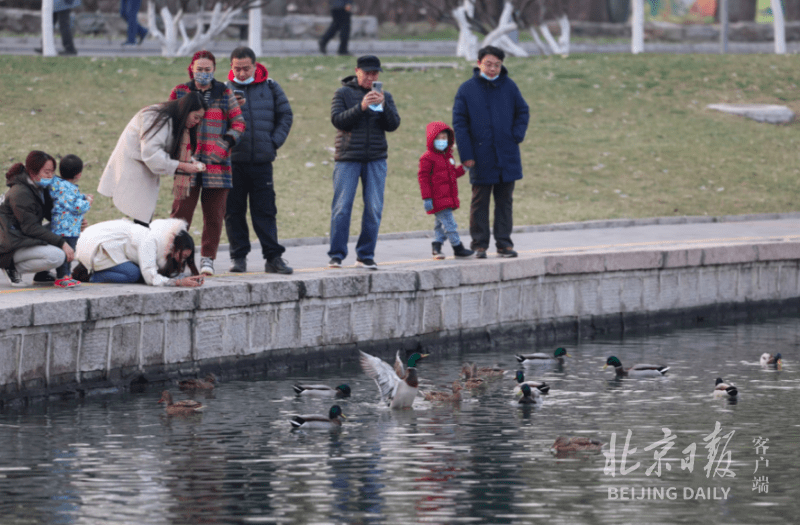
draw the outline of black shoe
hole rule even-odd
[[[377,270],[377,266],[376,262],[372,259],[366,258],[368,259],[362,259],[358,258],[357,261],[357,266],[360,266],[367,269],[373,270]]]
[[[48,271],[41,271],[43,272],[38,272],[34,275],[33,282],[36,284],[53,284],[56,280],[55,276],[54,276]]]
[[[21,274],[17,271],[13,265],[9,268],[4,269],[6,275],[9,280],[12,287],[18,287],[25,286],[21,278]]]
[[[138,41],[138,45],[141,45],[148,34],[150,32],[147,30],[145,30],[145,32],[137,37]]]
[[[468,257],[472,256],[475,252],[469,249],[466,249],[462,243],[458,243],[460,244],[453,246],[454,254],[457,257]]]
[[[342,259],[341,259],[337,257],[332,257],[329,262],[328,265],[329,268],[341,268],[342,266]]]
[[[318,43],[318,47],[321,54],[325,55],[327,54],[326,49],[326,43],[322,43],[324,42],[321,40],[319,40]]]
[[[233,258],[232,261],[232,265],[229,270],[229,272],[236,273],[245,273],[247,270],[247,262],[246,258]]]
[[[346,51],[344,52],[338,52],[337,54],[340,56],[352,56],[352,54]]]
[[[279,257],[275,257],[265,263],[265,273],[275,273],[287,275],[294,273],[292,267],[288,267],[283,259]]]
[[[499,248],[497,249],[497,253],[499,257],[510,258],[517,257],[518,255],[519,254],[510,247],[506,247],[508,248]]]
[[[43,48],[39,47],[35,48],[34,47],[34,52],[38,54],[43,54]]]
[[[442,252],[442,243],[438,242],[432,242],[432,254],[434,259],[439,260],[445,259],[445,255]]]
[[[58,55],[61,56],[75,56],[78,54],[76,49],[65,49],[63,50],[58,51]]]
[[[486,250],[487,249],[483,248],[478,247],[477,249],[476,247],[475,254],[476,258],[480,259],[484,259],[487,257]]]

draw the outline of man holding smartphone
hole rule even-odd
[[[384,91],[382,83],[378,79],[381,68],[380,61],[376,56],[366,55],[358,58],[354,74],[341,80],[343,86],[334,93],[331,108],[331,122],[337,130],[335,141],[335,166],[333,174],[333,195],[330,233],[329,268],[340,268],[348,252],[348,241],[352,208],[359,180],[361,181],[364,204],[360,234],[356,245],[357,265],[368,269],[377,270],[374,255],[381,220],[387,167],[388,147],[385,133],[395,131],[400,126],[400,118],[390,93]]]

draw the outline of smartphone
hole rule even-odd
[[[373,81],[372,84],[372,91],[378,92],[382,92],[382,88],[383,84],[381,81]]]
[[[244,98],[245,96],[245,95],[244,91],[240,90],[233,90],[233,93],[236,98]]]

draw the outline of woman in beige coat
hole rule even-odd
[[[180,99],[147,107],[139,111],[131,120],[123,131],[102,175],[98,188],[98,193],[112,198],[116,208],[144,226],[150,222],[154,214],[158,198],[160,177],[173,176],[177,173],[190,174],[205,171],[203,163],[194,161],[191,157],[197,145],[195,126],[203,119],[207,106],[201,95],[194,93]]]

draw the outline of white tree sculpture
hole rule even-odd
[[[232,2],[223,12],[221,3],[217,2],[207,18],[204,4],[201,2],[199,11],[195,13],[196,27],[194,35],[190,38],[188,34],[184,18],[185,13],[182,6],[174,16],[166,6],[162,7],[159,13],[163,21],[164,27],[163,34],[156,25],[156,8],[154,0],[148,0],[148,31],[160,42],[163,56],[169,57],[188,56],[199,50],[204,49],[212,39],[218,35],[230,25],[233,19],[245,9],[260,9],[260,3],[245,0]],[[204,22],[206,18],[211,22],[206,29]],[[249,31],[258,35],[260,41],[261,31]],[[177,40],[180,34],[181,41]]]
[[[43,56],[55,56],[57,55],[55,47],[53,28],[53,0],[43,0],[41,12],[42,40],[42,52]]]

